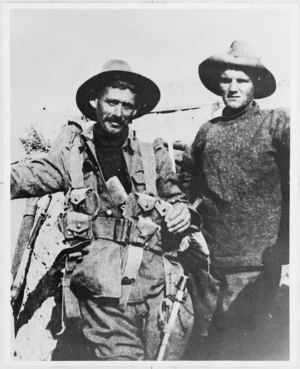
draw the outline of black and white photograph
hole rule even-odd
[[[113,367],[135,365],[151,369],[170,364],[168,368],[212,366],[257,366],[290,367],[297,363],[298,300],[297,289],[297,90],[297,6],[296,2],[254,3],[50,3],[10,3],[3,6],[4,55],[3,154],[4,159],[3,216],[4,249],[1,275],[4,363],[10,367],[52,365],[105,367],[103,360]]]

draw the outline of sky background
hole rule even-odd
[[[206,106],[216,102],[217,97],[204,88],[198,77],[198,64],[213,54],[226,51],[233,40],[242,40],[252,45],[266,66],[273,72],[280,87],[272,97],[260,101],[261,107],[270,107],[289,106],[290,59],[290,18],[287,10],[257,9],[251,9],[78,9],[12,9],[10,14],[11,142],[11,161],[19,160],[24,154],[18,142],[18,137],[22,136],[30,124],[37,124],[38,129],[48,138],[53,139],[70,116],[80,114],[75,102],[76,91],[83,82],[101,71],[102,66],[108,59],[119,58],[127,61],[134,71],[153,79],[161,89],[162,98],[156,109],[161,110],[177,107],[198,106]],[[159,133],[159,125],[154,128],[156,137]],[[203,122],[198,121],[197,128]]]

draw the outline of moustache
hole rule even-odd
[[[109,122],[116,122],[116,123],[124,125],[125,124],[125,120],[121,117],[115,116],[109,116],[111,117],[107,117],[106,121]]]

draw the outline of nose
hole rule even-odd
[[[122,106],[121,104],[117,104],[114,109],[114,115],[117,115],[115,116],[121,117],[122,115]]]
[[[229,89],[231,92],[239,90],[238,89],[237,81],[235,79],[231,79],[233,80],[231,81]]]

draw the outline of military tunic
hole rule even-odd
[[[80,325],[86,347],[85,354],[74,352],[86,360],[131,360],[154,359],[158,348],[160,333],[157,324],[157,316],[158,306],[164,295],[165,275],[162,258],[162,244],[155,245],[158,252],[144,250],[142,262],[125,311],[119,308],[118,302],[122,294],[122,271],[126,257],[127,247],[112,240],[97,238],[97,221],[93,225],[94,238],[86,248],[86,254],[76,267],[72,281],[72,288],[79,300],[84,322]],[[67,193],[72,185],[71,174],[71,152],[78,133],[71,125],[65,128],[67,138],[70,130],[74,131],[71,139],[59,138],[60,144],[44,158],[34,160],[27,164],[17,164],[12,167],[11,192],[13,198],[39,196],[60,191]],[[94,135],[95,130],[92,128],[80,135],[79,151],[83,154],[83,168],[75,168],[83,176],[85,186],[94,189],[100,197],[99,208],[97,218],[123,218],[119,209],[114,203],[106,186],[101,166],[97,159],[102,156],[96,154]],[[157,174],[156,183],[158,196],[171,203],[182,201],[186,202],[186,198],[177,185],[177,179],[172,170],[168,155],[162,143],[158,140],[153,144]],[[126,164],[127,180],[131,183],[132,190],[139,193],[145,191],[145,178],[139,142],[131,131],[121,148]],[[178,346],[178,339],[174,338],[170,345],[169,358],[175,360],[181,356],[185,348],[191,327],[192,316],[189,312],[189,325],[185,334],[181,333],[181,342]],[[187,305],[192,312],[190,297],[188,296]]]

